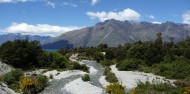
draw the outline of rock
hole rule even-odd
[[[4,63],[3,64],[0,60],[0,76],[11,71],[13,68],[10,66]]]
[[[0,94],[19,94],[21,93],[16,93],[16,92],[9,88],[8,87],[5,83],[0,82]]]

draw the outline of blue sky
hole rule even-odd
[[[154,23],[159,23],[163,22],[170,21],[178,23],[185,23],[190,24],[190,0],[0,0],[0,34],[13,33],[18,33],[36,35],[45,35],[56,36],[62,33],[73,30],[81,28],[87,26],[92,26],[98,22],[110,19],[114,19],[124,21],[124,20],[137,21],[146,21]]]

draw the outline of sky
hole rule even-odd
[[[106,20],[113,19],[122,21],[126,21],[125,20],[138,22],[145,21],[153,23],[158,24],[168,21],[179,23],[190,24],[190,0],[0,0],[0,34],[15,33],[19,33],[27,35],[53,36],[57,36],[63,33],[74,30],[82,28],[88,26],[92,26],[99,22],[102,22]]]

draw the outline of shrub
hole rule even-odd
[[[130,94],[137,94],[136,91],[136,89],[132,89],[130,92]]]
[[[190,85],[189,87],[185,87],[184,94],[190,94]]]
[[[111,83],[111,84],[106,86],[106,92],[110,94],[126,94],[125,91],[125,86],[120,85],[122,84],[116,83]]]
[[[183,89],[174,87],[171,85],[167,83],[154,83],[152,84],[148,82],[144,83],[139,83],[135,89],[137,94],[182,94],[183,93]]]
[[[139,65],[141,65],[143,61],[142,60],[134,59],[126,59],[122,61],[118,64],[117,65],[116,67],[120,70],[127,70],[128,71],[133,70],[137,70]]]
[[[107,75],[111,70],[111,68],[109,67],[105,67],[103,75]]]
[[[69,64],[68,68],[71,70],[75,69],[80,70],[87,72],[89,72],[89,68],[84,64],[80,64],[77,62],[73,62]]]
[[[15,92],[20,92],[20,83],[18,82],[16,82],[11,84],[10,83],[9,88],[13,89]]]
[[[34,94],[35,92],[35,85],[33,79],[29,77],[24,77],[21,82],[21,86],[19,87],[21,87],[21,91],[25,94],[25,93],[28,94]]]
[[[111,60],[103,59],[105,60],[100,61],[100,64],[103,66],[109,66],[115,63]]]
[[[38,75],[35,79],[35,87],[37,92],[38,90],[38,92],[44,89],[47,84],[48,80],[48,78],[47,77],[42,75]]]
[[[97,51],[93,54],[94,59],[98,62],[99,62],[104,59],[104,55],[101,53]]]
[[[2,77],[2,81],[9,85],[17,82],[20,80],[21,76],[23,76],[23,72],[21,70],[17,69],[13,70],[10,71],[10,72],[3,75]]]
[[[90,81],[90,79],[89,74],[86,74],[82,76],[82,80],[85,81]]]
[[[183,57],[177,57],[177,59],[171,63],[163,62],[154,66],[153,69],[155,70],[159,70],[154,74],[162,75],[160,76],[165,76],[166,78],[177,79],[189,79],[190,75],[190,69],[189,71],[190,67],[190,60],[187,59]]]
[[[114,82],[118,82],[118,80],[114,73],[110,72],[106,75],[105,79],[109,82],[111,83]]]

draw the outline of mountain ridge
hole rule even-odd
[[[48,42],[53,39],[53,37],[47,36],[32,35],[23,35],[19,33],[10,33],[6,34],[0,35],[0,45],[5,42],[8,41],[12,41],[16,39],[28,39],[30,41],[34,40],[38,40],[41,44],[44,44]]]
[[[108,46],[113,47],[115,47],[119,45],[123,45],[126,43],[140,41],[138,40],[144,41],[148,41],[155,40],[156,36],[157,33],[160,32],[162,33],[163,41],[170,41],[170,38],[173,37],[175,42],[182,40],[186,38],[186,36],[190,36],[190,26],[189,24],[185,24],[170,22],[168,21],[164,23],[158,24],[147,22],[138,22],[124,21],[120,21],[112,19],[111,20],[107,20],[103,22],[100,22],[96,24],[93,26],[86,27],[78,30],[76,30],[69,32],[64,33],[54,39],[51,43],[62,40],[66,40],[75,47],[88,47],[93,46],[95,47],[102,43],[104,44],[108,44]]]

